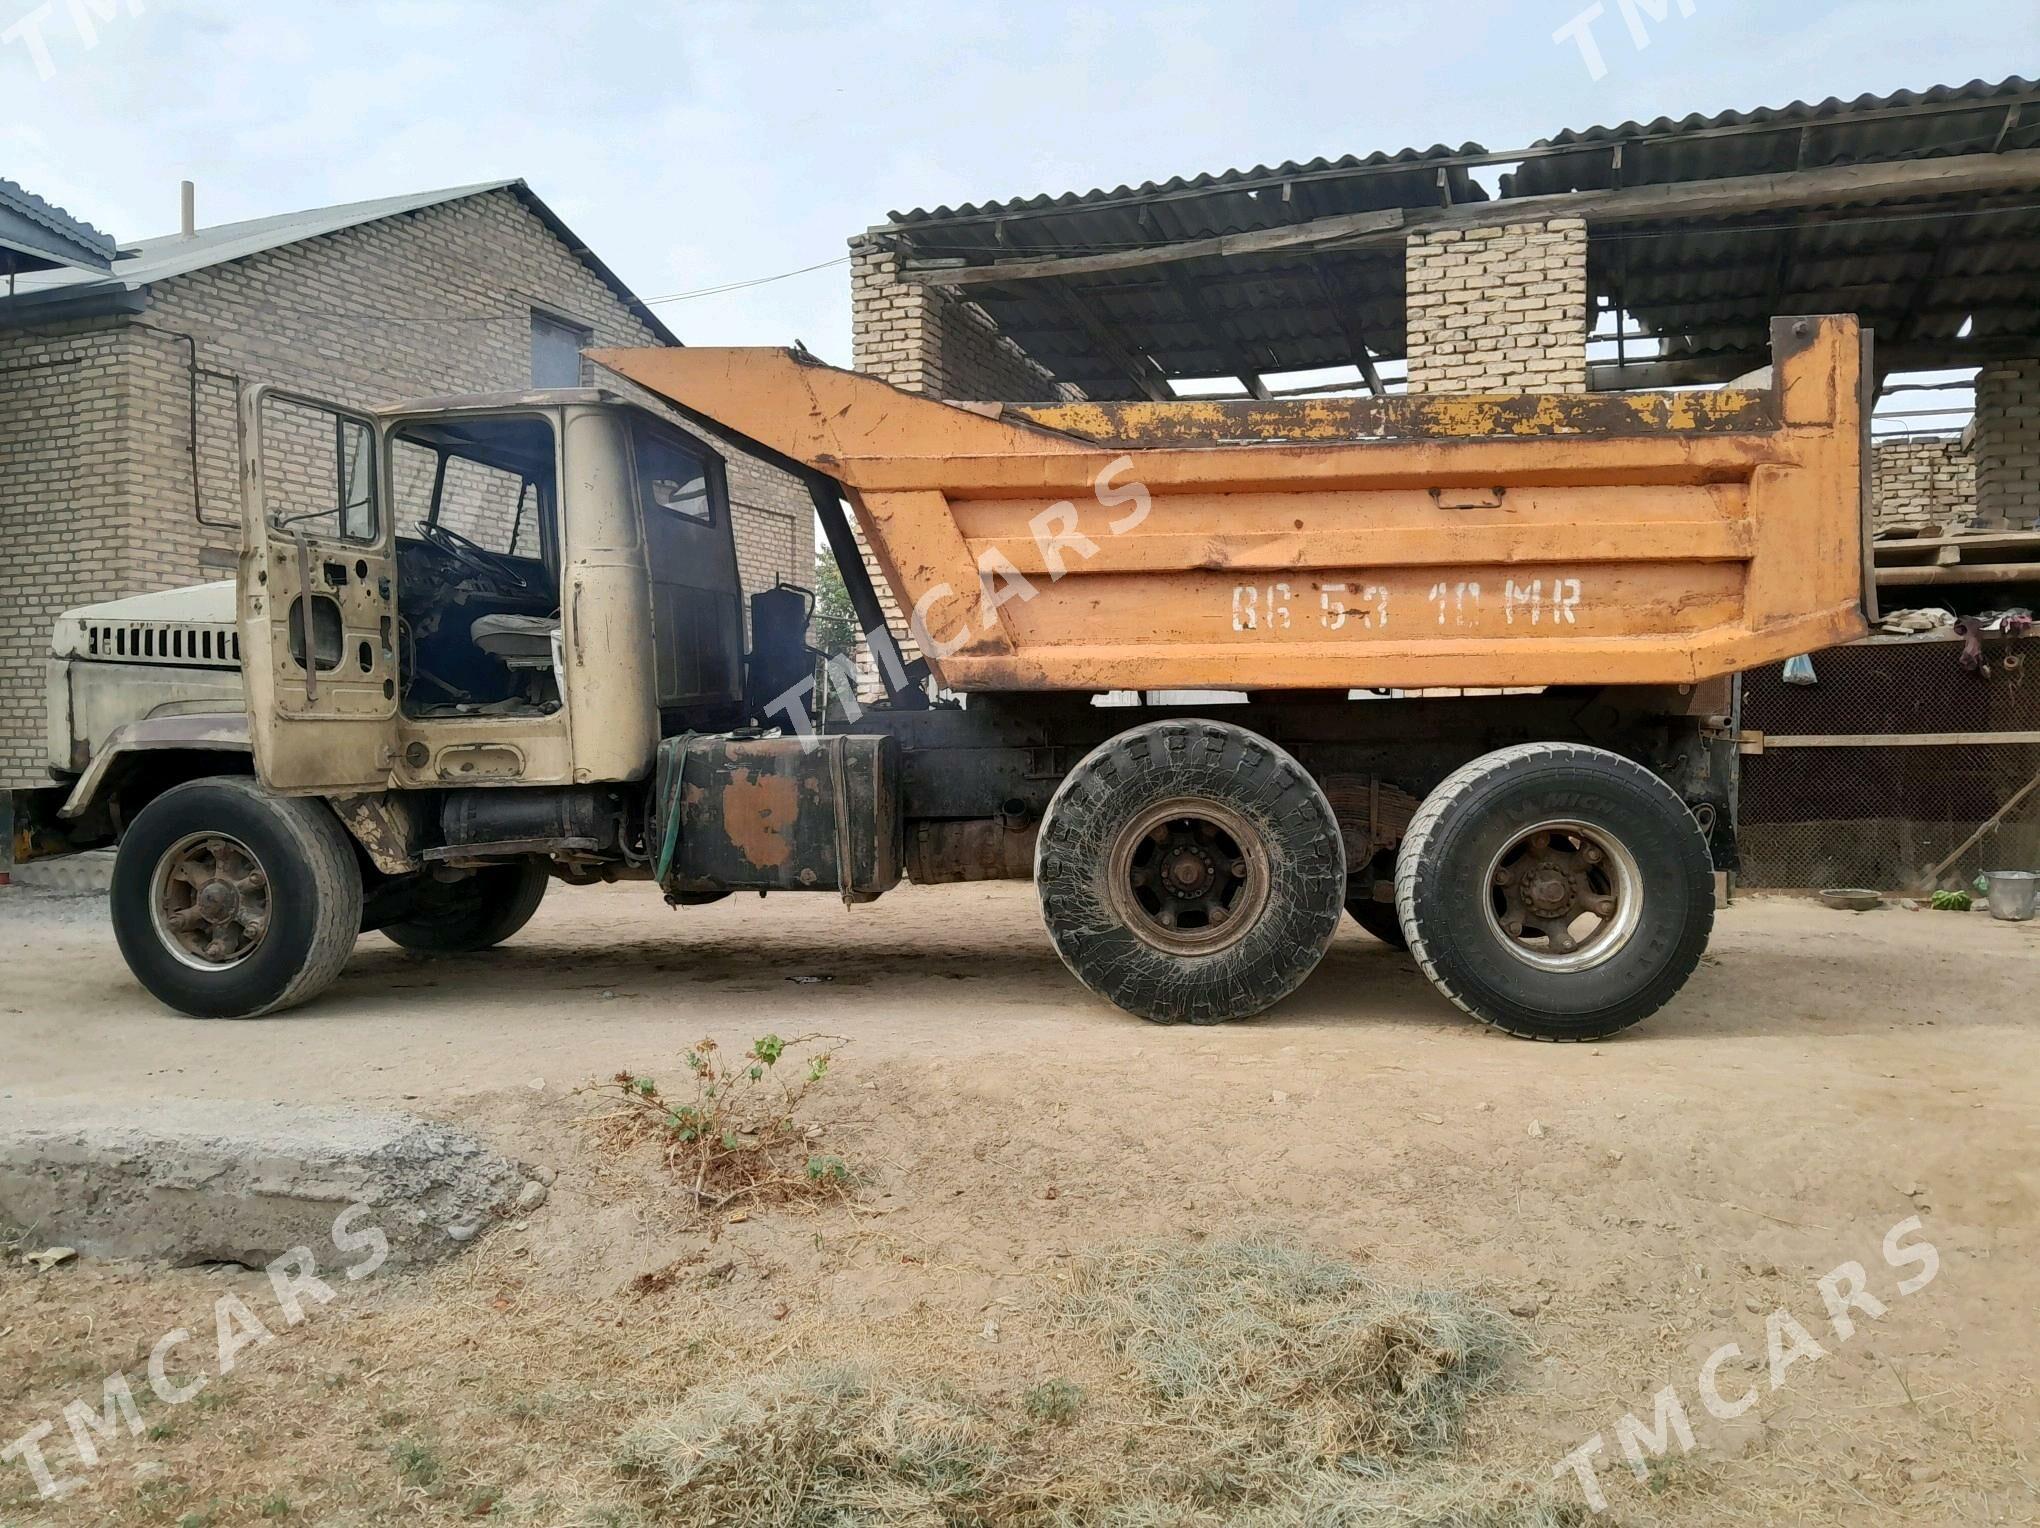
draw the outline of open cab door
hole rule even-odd
[[[243,530],[237,582],[237,616],[257,777],[283,794],[386,789],[396,758],[399,684],[394,530],[383,490],[382,445],[377,423],[368,416],[269,387],[257,387],[243,397]]]

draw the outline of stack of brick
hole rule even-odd
[[[1995,364],[1984,368],[1977,378],[1976,429],[1976,528],[2027,530],[2040,528],[2040,359]]]
[[[1969,528],[1977,512],[1976,459],[1959,439],[1893,440],[1877,445],[1875,452],[1875,502],[1873,528],[1879,531],[1901,527],[1932,526],[1952,534]]]
[[[1583,219],[1565,219],[1412,235],[1405,246],[1408,299],[1408,392],[1418,394],[1532,391],[1574,393],[1586,391],[1587,233]]]

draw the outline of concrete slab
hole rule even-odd
[[[333,1246],[336,1218],[358,1204],[345,1229],[353,1235],[381,1230],[393,1265],[421,1264],[459,1250],[514,1204],[528,1177],[522,1168],[459,1130],[406,1113],[219,1100],[163,1100],[140,1110],[95,1099],[0,1099],[0,1222],[27,1233],[29,1243],[70,1245],[89,1255],[191,1263],[221,1261],[263,1266],[290,1248]]]

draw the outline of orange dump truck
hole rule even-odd
[[[785,351],[692,349],[597,353],[599,362],[809,474],[826,519],[841,485],[932,681],[962,705],[864,712],[846,730],[899,738],[908,759],[909,872],[917,879],[1033,874],[1051,941],[1079,979],[1126,1008],[1156,1018],[1225,1019],[1262,1010],[1292,990],[1318,962],[1343,907],[1379,938],[1409,948],[1439,990],[1476,1017],[1537,1038],[1590,1038],[1657,1009],[1692,971],[1711,928],[1714,868],[1733,864],[1734,749],[1726,675],[1862,635],[1874,596],[1868,569],[1866,339],[1851,318],[1780,319],[1769,381],[1756,389],[1607,395],[1407,397],[1375,400],[978,405],[935,402]],[[1111,690],[1178,702],[1140,715],[1091,703]],[[899,680],[876,602],[865,589],[860,613]]]
[[[599,363],[807,482],[868,642],[881,702],[859,705],[848,663],[817,665],[804,591],[756,593],[744,622],[719,451],[620,395],[591,390],[419,403],[371,417],[258,395],[247,404],[246,525],[231,628],[201,631],[196,589],[154,614],[99,606],[58,623],[51,791],[17,794],[17,851],[28,856],[120,840],[112,912],[131,968],[184,1012],[249,1015],[300,1002],[333,976],[363,928],[417,948],[480,949],[516,931],[551,880],[650,879],[678,906],[745,891],[825,891],[863,902],[898,883],[1032,878],[1050,942],[1087,988],[1143,1018],[1207,1023],[1260,1013],[1306,980],[1347,912],[1474,1017],[1525,1037],[1580,1040],[1613,1033],[1662,1007],[1694,969],[1712,927],[1714,871],[1735,865],[1732,674],[1866,631],[1866,340],[1849,317],[1778,320],[1769,377],[1753,388],[1654,394],[1029,405],[939,403],[783,350],[596,351]],[[493,482],[503,503],[486,516],[471,501]],[[173,669],[129,672],[145,653]]]

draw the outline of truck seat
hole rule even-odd
[[[542,616],[507,613],[480,616],[470,627],[470,637],[478,649],[499,659],[512,669],[551,669],[553,660],[553,640],[561,625],[559,615]]]

